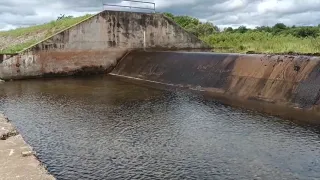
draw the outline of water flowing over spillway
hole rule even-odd
[[[8,82],[0,87],[0,108],[13,122],[29,144],[33,146],[40,159],[48,168],[49,172],[59,179],[191,179],[320,179],[320,129],[314,126],[298,125],[290,121],[247,110],[234,108],[219,103],[210,98],[185,91],[165,91],[137,85],[126,82],[107,76],[98,76],[94,77],[35,80]]]

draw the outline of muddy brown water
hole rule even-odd
[[[8,82],[0,86],[0,108],[13,122],[29,144],[34,148],[39,158],[47,167],[49,172],[59,179],[191,179],[315,179],[320,179],[320,128],[306,125],[299,125],[287,120],[265,115],[257,112],[226,106],[207,97],[185,91],[170,91],[155,89],[126,82],[110,76],[94,76],[87,77],[33,80]]]

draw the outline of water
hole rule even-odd
[[[196,94],[180,91],[176,92],[153,89],[116,80],[107,76],[102,77],[72,78],[10,82],[0,86],[0,109],[12,120],[26,140],[37,152],[40,159],[57,179],[192,179],[269,179],[273,180],[282,179],[320,179],[320,132],[318,128],[299,125],[285,120],[241,109],[232,108]]]

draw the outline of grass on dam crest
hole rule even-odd
[[[90,14],[78,17],[72,17],[70,16],[55,20],[48,23],[27,27],[19,28],[7,31],[0,31],[0,54],[10,54],[19,52],[32,45],[49,37],[86,19],[92,16],[93,15],[88,15]]]

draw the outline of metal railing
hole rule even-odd
[[[153,8],[143,7],[134,6],[128,5],[123,5],[111,4],[103,3],[103,7],[107,6],[114,7],[121,7],[128,8],[133,9],[131,8],[137,9],[152,10],[153,10],[154,14],[156,11],[156,4],[153,2],[140,1],[136,0],[122,0],[123,3],[123,1],[127,2],[131,2],[145,4],[149,4],[153,5]]]

